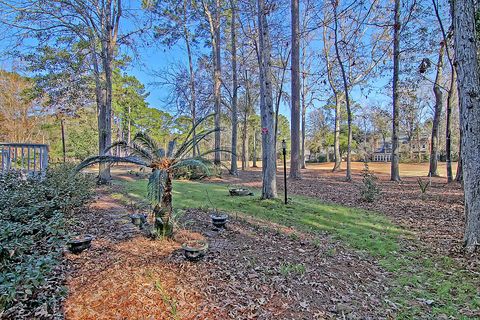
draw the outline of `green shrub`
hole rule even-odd
[[[91,197],[94,180],[87,176],[78,175],[74,176],[70,174],[72,166],[62,165],[49,170],[44,180],[32,179],[26,179],[19,174],[12,172],[0,176],[0,313],[7,318],[23,319],[42,318],[53,318],[61,309],[60,300],[65,290],[61,285],[62,271],[61,273],[62,253],[67,235],[66,218],[76,208],[83,206]]]
[[[377,183],[378,178],[369,169],[368,163],[366,161],[364,164],[364,168],[362,171],[362,177],[363,186],[362,186],[360,191],[361,193],[362,199],[368,202],[373,202],[380,194],[380,189]]]
[[[188,180],[200,180],[205,178],[209,176],[220,176],[221,172],[221,168],[212,164],[207,164],[209,172],[208,175],[205,170],[196,166],[187,166],[177,169],[175,173],[175,179]]]

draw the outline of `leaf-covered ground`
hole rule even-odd
[[[325,234],[318,234],[314,238],[288,228],[265,222],[232,216],[227,229],[222,231],[214,229],[206,212],[199,210],[188,210],[180,222],[186,229],[178,233],[174,241],[153,241],[148,239],[128,221],[128,210],[103,192],[90,211],[84,213],[85,229],[96,237],[92,248],[79,255],[68,255],[71,272],[68,280],[69,296],[65,304],[66,318],[71,319],[282,319],[369,318],[373,319],[384,318],[392,311],[385,300],[388,274],[384,271],[367,255],[354,252]],[[200,236],[208,239],[211,248],[204,259],[196,263],[185,261],[179,246],[183,240]]]
[[[126,204],[133,200],[141,204],[145,193],[145,181],[132,174],[122,174],[122,187],[115,186],[103,195],[95,214],[89,217],[103,217],[104,227],[93,224],[103,234],[90,251],[75,257],[73,281],[68,284],[72,289],[67,305],[67,317],[74,319],[96,319],[106,313],[106,318],[116,318],[122,312],[128,312],[125,317],[163,319],[212,319],[221,318],[244,319],[327,319],[334,318],[467,319],[480,319],[480,288],[478,276],[478,259],[474,256],[467,256],[461,251],[462,215],[462,191],[459,185],[446,185],[443,178],[434,178],[427,194],[422,197],[415,177],[406,177],[399,183],[390,182],[387,175],[379,173],[382,196],[372,204],[362,201],[360,195],[361,175],[355,170],[353,183],[344,182],[344,172],[332,173],[324,168],[316,168],[303,171],[303,180],[288,182],[293,201],[286,207],[278,201],[268,202],[258,200],[261,172],[257,169],[241,172],[239,177],[225,176],[221,179],[212,179],[216,184],[176,182],[174,186],[174,206],[180,208],[221,209],[243,218],[232,221],[230,229],[223,233],[214,232],[208,222],[208,217],[202,210],[188,210],[185,238],[202,234],[213,246],[206,259],[196,264],[185,262],[179,249],[183,238],[173,242],[153,242],[143,236],[128,222]],[[242,200],[228,197],[227,186],[241,185],[253,188],[256,196]],[[132,299],[123,300],[118,298],[137,291]],[[96,266],[85,273],[83,264]],[[283,181],[278,175],[279,192]],[[115,307],[115,301],[121,301],[122,305]],[[92,292],[102,292],[89,298]],[[276,221],[277,225],[264,221]]]

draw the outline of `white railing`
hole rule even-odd
[[[48,166],[48,145],[42,144],[16,143],[0,143],[0,150],[1,164],[0,171],[4,172],[13,170],[22,172],[30,176],[41,175],[45,173]]]

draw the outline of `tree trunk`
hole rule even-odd
[[[245,171],[249,166],[248,145],[249,145],[248,132],[248,120],[247,113],[245,113],[242,136],[242,171]]]
[[[232,113],[232,126],[231,149],[232,154],[231,161],[230,174],[234,175],[238,175],[237,160],[237,141],[238,113],[237,109],[238,91],[237,68],[236,45],[236,5],[235,0],[230,0],[231,8],[231,30],[232,62],[231,60],[232,66],[232,101],[231,105]]]
[[[254,129],[253,134],[253,152],[252,163],[252,167],[256,168],[257,167],[257,138],[256,129]]]
[[[461,151],[462,149],[461,145],[460,143],[459,150],[459,154],[458,158],[456,175],[455,180],[456,182],[461,183],[463,182],[463,171]],[[460,133],[460,137],[462,136]]]
[[[324,42],[323,49],[326,62],[327,72],[327,78],[332,91],[335,98],[335,118],[334,141],[334,159],[335,163],[332,171],[334,172],[340,169],[341,165],[340,144],[340,120],[341,115],[340,102],[340,98],[337,90],[335,84],[333,77],[333,67],[330,62],[329,57],[329,48],[326,24],[324,24],[323,29],[323,36]]]
[[[127,142],[130,146],[131,140],[131,107],[129,104],[128,109],[128,119],[127,138]]]
[[[193,60],[191,51],[189,31],[187,27],[187,0],[184,0],[183,4],[184,16],[184,29],[183,27],[185,41],[187,50],[188,61],[189,65],[190,87],[190,107],[192,126],[194,128],[192,134],[192,138],[194,147],[192,149],[192,153],[193,157],[195,157],[199,148],[196,142],[196,95],[195,78],[195,74],[193,66]]]
[[[475,13],[474,2],[469,0],[455,0],[454,5],[454,11],[453,15],[457,78],[460,107],[460,125],[462,129],[461,144],[461,150],[465,204],[465,215],[466,219],[464,239],[467,251],[474,251],[480,243],[480,150],[480,107],[480,76],[477,53]]]
[[[274,120],[274,112],[272,90],[271,59],[270,61],[271,51],[271,47],[267,17],[268,12],[265,7],[265,0],[258,0],[258,15],[260,63],[260,102],[262,133],[262,172],[263,176],[262,183],[262,199],[267,199],[276,198],[277,194],[276,179],[276,156],[275,143]]]
[[[172,215],[173,210],[172,199],[172,174],[168,171],[165,182],[162,199],[160,203],[155,206],[153,211],[155,216],[155,227],[159,235],[166,236],[172,236],[173,226],[170,220]]]
[[[454,103],[456,79],[456,72],[452,63],[451,74],[451,80],[447,99],[446,120],[446,160],[447,180],[448,184],[453,181],[452,165],[451,160],[451,123],[452,107]],[[457,171],[457,177],[458,175],[458,169]]]
[[[334,158],[335,162],[334,167],[332,171],[334,172],[340,170],[341,166],[340,142],[340,126],[341,110],[340,99],[339,94],[335,92],[335,118],[334,139]]]
[[[430,162],[429,172],[429,176],[438,176],[437,163],[438,165],[438,147],[439,131],[440,119],[442,114],[443,106],[443,92],[441,86],[445,45],[443,40],[440,45],[435,83],[433,89],[435,97],[435,105],[431,137]]]
[[[61,130],[62,150],[63,158],[63,163],[66,163],[66,149],[65,132],[65,128],[64,119],[63,116],[60,120]]]
[[[299,46],[299,0],[291,0],[291,41],[292,45],[291,66],[291,146],[290,169],[290,178],[296,179],[300,179],[300,98],[300,76],[299,71],[300,67]]]
[[[337,4],[333,4],[334,14],[334,43],[337,60],[339,64],[341,72],[343,82],[345,98],[346,99],[347,117],[348,134],[347,143],[347,160],[346,181],[352,181],[351,172],[351,152],[352,130],[352,115],[350,105],[348,84],[345,69],[340,54],[338,43],[338,25],[337,8]]]
[[[394,46],[393,53],[393,104],[392,127],[392,142],[391,165],[391,181],[400,181],[399,164],[399,111],[400,107],[399,102],[399,92],[398,88],[399,78],[400,44],[400,31],[401,27],[400,22],[400,0],[395,0],[394,15],[394,33],[393,42]]]
[[[214,53],[215,51],[214,58],[215,62],[214,64],[215,68],[214,73],[214,101],[215,115],[214,117],[215,127],[217,130],[215,133],[215,145],[214,164],[219,165],[221,161],[220,154],[221,141],[220,128],[221,97],[221,47],[220,24],[220,0],[215,0],[215,16]]]
[[[302,169],[306,169],[305,149],[306,135],[306,107],[304,103],[302,108],[301,125],[302,128],[301,133],[301,167]]]

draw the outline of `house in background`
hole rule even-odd
[[[416,159],[420,160],[427,159],[430,151],[430,137],[426,135],[421,136],[417,139],[411,139],[409,142],[408,136],[404,135],[399,137],[400,151],[401,158],[410,158],[410,160]],[[386,138],[384,144],[383,140],[378,140],[375,150],[371,156],[370,159],[375,162],[390,162],[391,160],[392,145],[391,138]]]

